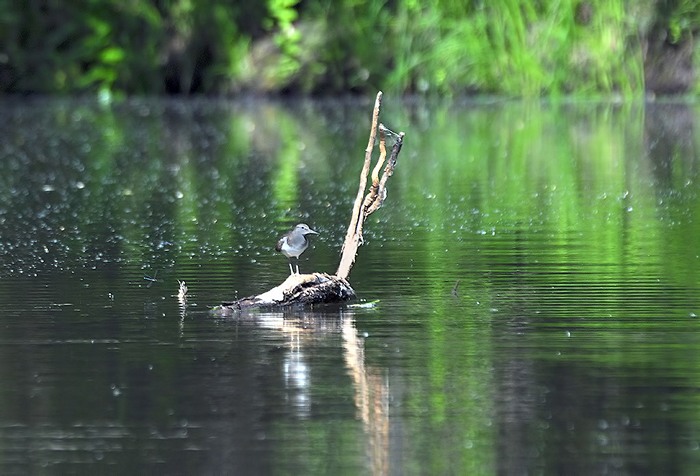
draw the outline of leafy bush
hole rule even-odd
[[[645,57],[650,32],[670,44],[690,44],[700,22],[700,7],[695,0],[655,0],[598,2],[591,0],[504,0],[492,3],[483,0],[389,1],[331,0],[241,0],[126,0],[40,0],[28,2],[5,2],[0,12],[0,91],[53,93],[100,92],[110,94],[195,93],[231,93],[248,89],[265,92],[326,93],[390,91],[404,93],[439,94],[489,93],[516,96],[535,96],[545,94],[643,94],[645,85]]]

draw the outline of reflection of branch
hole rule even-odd
[[[368,436],[368,452],[373,475],[384,475],[389,474],[389,413],[388,409],[389,395],[388,381],[383,375],[380,369],[365,366],[364,341],[358,338],[353,319],[346,319],[343,325],[344,355],[347,366],[355,388],[355,404],[362,420],[365,432]]]

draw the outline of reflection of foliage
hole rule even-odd
[[[181,242],[183,252],[194,253],[204,245],[210,253],[250,241],[264,249],[268,237],[250,240],[251,235],[269,233],[270,223],[283,229],[296,217],[311,217],[315,223],[332,223],[349,212],[348,185],[355,182],[365,134],[365,112],[332,107],[326,117],[313,107],[302,106],[292,111],[270,104],[257,108],[208,109],[194,104],[191,109],[147,103],[113,108],[55,103],[20,120],[13,114],[17,138],[4,141],[13,157],[3,175],[6,229],[35,234],[31,213],[41,213],[51,199],[59,203],[49,208],[49,227],[42,231],[55,246],[67,246],[60,262],[99,262],[99,256],[129,259],[139,255],[143,242]],[[685,182],[695,180],[691,158],[692,151],[678,149],[693,140],[675,135],[693,133],[688,123],[644,128],[646,111],[637,107],[547,105],[538,102],[464,109],[411,110],[410,115],[391,105],[391,123],[422,131],[412,135],[409,152],[401,159],[382,218],[422,238],[405,244],[417,264],[430,261],[446,277],[468,267],[484,268],[528,259],[528,255],[543,253],[538,265],[569,272],[562,275],[572,283],[577,279],[575,264],[584,258],[591,264],[588,273],[608,273],[605,266],[626,260],[628,255],[659,256],[664,246],[682,247],[685,237],[693,235],[699,209]],[[653,265],[666,267],[671,280],[697,279],[691,260],[667,260]],[[547,231],[547,242],[529,244],[529,249],[514,243],[516,231],[534,227]],[[337,252],[331,239],[316,244],[317,256],[336,265]],[[45,134],[59,134],[57,157],[44,158]],[[656,145],[658,158],[650,165],[643,161],[645,140]],[[364,123],[358,131],[329,127],[329,123]],[[54,228],[63,223],[76,224],[66,238]],[[681,224],[663,233],[658,217]],[[31,124],[49,125],[36,141]],[[71,175],[58,181],[52,178],[54,167]],[[243,222],[256,228],[245,232],[230,224]],[[25,215],[11,215],[8,210],[26,210]],[[454,245],[461,250],[445,254],[444,250]],[[337,152],[340,138],[348,146]],[[9,191],[28,189],[23,194],[11,195]],[[376,249],[369,246],[362,252],[371,255]],[[47,185],[56,191],[38,193]],[[501,235],[500,229],[512,230],[510,235]],[[434,293],[444,292],[439,281]],[[133,111],[152,111],[143,117]],[[411,204],[409,212],[399,204]],[[636,264],[628,260],[630,273]],[[78,252],[95,253],[86,258]]]
[[[527,455],[535,473],[551,467],[562,446],[561,434],[548,427],[561,414],[577,428],[562,437],[572,448],[601,436],[600,418],[611,422],[609,404],[644,415],[634,401],[649,409],[669,395],[658,391],[659,380],[673,389],[697,389],[697,340],[687,313],[697,311],[697,237],[700,231],[695,120],[698,111],[682,105],[540,103],[534,102],[432,107],[387,105],[392,124],[414,132],[392,180],[396,181],[375,231],[387,238],[371,238],[353,277],[365,289],[384,294],[375,316],[360,314],[359,325],[369,330],[366,365],[389,369],[392,395],[390,444],[400,445],[399,472],[422,474],[493,474],[506,467],[503,458],[525,447],[538,450]],[[343,184],[355,184],[366,136],[366,108],[333,102],[323,114],[310,103],[241,105],[236,103],[135,101],[105,108],[86,101],[46,101],[27,108],[6,108],[1,146],[0,205],[2,270],[50,275],[54,269],[99,268],[118,275],[133,266],[169,260],[208,287],[217,280],[228,292],[234,279],[251,283],[272,279],[264,251],[281,209],[310,214],[329,229],[345,221]],[[328,462],[343,468],[365,461],[360,431],[352,410],[351,388],[340,359],[325,360],[312,353],[311,418],[260,417],[256,422],[271,420],[275,468],[310,472]],[[148,337],[122,347],[124,372],[155,363],[153,374],[166,395],[148,407],[158,420],[169,421],[183,371],[201,370],[203,389],[217,389],[217,373],[181,345],[156,345],[152,342],[178,342],[171,319],[150,319],[135,326],[110,325],[107,352],[114,357],[112,338],[133,338],[134,329]],[[231,342],[258,342],[262,334],[240,338],[246,322],[235,320],[236,340],[216,339],[217,359],[231,369],[241,361]],[[89,372],[91,345],[70,345],[70,353],[78,352],[79,373],[106,389],[113,380]],[[115,284],[92,274],[86,304],[114,290]],[[263,350],[252,360],[270,368],[285,352]],[[80,312],[68,330],[87,328],[86,342],[98,328]],[[590,394],[567,380],[572,374],[604,398],[591,409]],[[667,380],[648,379],[653,392],[640,395],[637,376],[642,373]],[[96,308],[115,323],[124,323],[122,308]],[[335,407],[330,417],[318,409],[338,400],[345,404],[345,415]],[[187,324],[194,337],[209,319],[192,318]],[[314,335],[324,349],[339,349],[340,341]],[[655,412],[648,427],[667,431]],[[229,414],[234,422],[241,420],[235,400]],[[453,299],[449,290],[460,279],[460,297]],[[143,307],[141,296],[120,306]],[[686,308],[671,299],[689,294]],[[174,242],[173,252],[159,248],[163,242]],[[667,469],[668,460],[660,458],[658,474]],[[330,244],[319,239],[316,256]],[[81,386],[74,395],[79,403],[86,393]],[[31,345],[43,351],[63,345]],[[142,398],[124,401],[144,408]],[[223,389],[219,401],[233,401]],[[335,249],[327,262],[338,262]]]

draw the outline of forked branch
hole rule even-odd
[[[347,279],[357,253],[358,248],[363,242],[363,230],[365,219],[382,206],[387,196],[386,183],[393,173],[403,143],[404,133],[396,134],[378,122],[382,96],[380,91],[376,98],[372,116],[372,123],[357,195],[354,204],[351,218],[343,245],[340,264],[335,275],[320,273],[290,275],[282,284],[264,293],[225,303],[215,308],[216,312],[223,313],[264,306],[277,307],[299,304],[311,304],[346,301],[353,298],[355,294]],[[366,196],[365,193],[372,160],[372,154],[377,135],[380,152],[377,162],[372,170],[371,177],[372,182]],[[395,138],[394,143],[387,160],[386,139],[388,134]]]
[[[343,244],[341,260],[336,274],[339,278],[346,279],[355,260],[358,248],[363,242],[363,229],[365,219],[382,206],[387,195],[386,185],[388,178],[392,175],[403,143],[404,133],[395,134],[382,124],[378,124],[379,111],[381,104],[382,93],[378,92],[372,118],[369,141],[365,154],[365,161],[360,177],[360,183],[347,233]],[[372,184],[366,196],[362,200],[367,184],[367,177],[370,168],[374,144],[376,140],[377,130],[379,134],[379,144],[380,154],[372,173]],[[395,140],[392,150],[381,177],[379,177],[379,173],[386,160],[386,138],[387,134],[394,136]]]

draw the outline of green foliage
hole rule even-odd
[[[247,45],[246,41],[238,41],[237,25],[238,7],[216,0],[204,1],[174,0],[170,2],[85,0],[67,3],[55,0],[40,2],[8,2],[0,15],[0,58],[6,58],[5,64],[0,63],[0,89],[12,92],[67,92],[98,91],[136,93],[186,92],[224,89],[236,75]]]
[[[271,30],[274,31],[274,39],[281,52],[280,59],[277,65],[276,75],[283,81],[287,80],[297,73],[301,65],[300,60],[301,50],[300,39],[301,39],[299,31],[294,27],[294,22],[298,17],[295,7],[299,0],[268,0],[268,7],[271,17],[267,22]]]
[[[452,2],[439,2],[427,4],[403,2],[396,15],[395,24],[397,66],[388,77],[389,83],[401,90],[434,91],[442,94],[469,91],[489,92],[516,96],[576,92],[642,92],[641,55],[638,45],[631,40],[633,36],[621,2],[611,2],[599,5],[586,25],[577,24],[575,12],[578,1],[570,0],[555,2],[521,2],[513,0],[459,7]]]
[[[144,1],[82,0],[71,2],[45,0],[34,2],[5,2],[0,12],[0,92],[119,92],[129,94],[162,93],[231,92],[248,89],[270,92],[287,91],[309,93],[373,92],[380,89],[404,93],[441,94],[487,93],[520,96],[571,94],[607,94],[641,95],[644,90],[643,38],[653,27],[667,31],[670,43],[692,38],[700,23],[700,6],[696,0],[644,0],[640,2],[579,0],[506,0],[498,2],[443,0],[424,2],[410,0],[362,2],[358,0],[318,0],[310,2],[279,0],[230,2],[226,0],[148,0]]]
[[[697,0],[677,0],[675,1],[663,1],[659,2],[658,13],[658,18],[661,23],[666,23],[670,42],[677,43],[685,36],[690,36],[700,28],[700,6]]]
[[[413,93],[457,94],[475,92],[526,96],[563,93],[612,93],[640,94],[643,90],[643,65],[636,20],[646,19],[646,9],[628,8],[622,0],[592,5],[584,20],[578,18],[581,2],[577,0],[538,2],[462,2],[446,0],[431,2],[402,1],[366,3],[348,0],[341,2],[320,1],[304,7],[299,22],[324,18],[331,27],[327,32],[319,60],[327,67],[325,81],[320,85],[336,91],[381,89]]]

